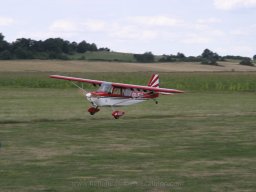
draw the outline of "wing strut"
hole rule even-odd
[[[82,91],[83,91],[83,95],[84,93],[85,97],[88,92],[83,88],[83,84],[82,83],[82,87],[81,87],[72,81],[71,82],[72,84]]]

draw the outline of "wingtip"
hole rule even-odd
[[[60,76],[58,75],[50,75],[47,77],[52,78],[56,78]]]
[[[179,90],[178,89],[178,93],[185,93],[185,91]]]

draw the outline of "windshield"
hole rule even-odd
[[[111,93],[112,89],[112,84],[110,83],[103,82],[105,83],[102,83],[100,87],[97,91],[98,92],[102,92]]]

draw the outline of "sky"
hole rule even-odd
[[[79,42],[84,40],[90,43],[96,43],[98,47],[107,47],[114,51],[136,53],[142,53],[150,51],[156,55],[183,53],[187,56],[198,56],[207,48],[221,55],[234,55],[247,56],[251,57],[256,54],[256,0],[89,0],[9,0],[1,2],[0,17],[0,31],[8,42],[12,42],[19,38],[29,38],[37,40],[44,40],[48,38],[55,38],[59,37],[66,40]]]

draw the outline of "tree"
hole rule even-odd
[[[215,53],[208,49],[205,49],[201,55],[202,59],[201,63],[203,64],[216,65],[217,65],[217,61],[219,60],[220,56],[216,53]]]
[[[45,40],[43,44],[44,44],[44,47],[45,51],[50,52],[55,54],[59,54],[63,52],[63,48],[65,43],[63,39],[59,38],[50,38],[46,40]]]
[[[4,41],[4,36],[1,32],[0,34],[0,42],[3,41]]]
[[[12,55],[9,50],[5,50],[1,52],[0,53],[0,59],[4,60],[8,60],[12,59]]]
[[[23,38],[20,38],[11,44],[11,48],[13,55],[14,58],[19,59],[33,59],[35,54],[37,51],[36,52],[34,45],[35,47],[36,42],[35,40]]]
[[[33,58],[33,56],[32,52],[34,51],[33,46],[35,42],[34,40],[23,38],[19,38],[21,39],[18,39],[14,42],[11,44],[11,49],[14,54],[19,59],[29,59]]]
[[[18,47],[15,51],[15,55],[16,59],[33,59],[33,55],[32,52],[26,49],[21,48],[23,47]]]
[[[227,59],[236,60],[241,60],[246,59],[249,57],[237,56],[231,55],[227,55],[223,57],[223,59]]]
[[[162,55],[160,59],[157,61],[162,62],[175,62],[176,60],[176,56],[173,57],[173,55]]]
[[[184,59],[186,56],[182,53],[178,52],[177,54],[177,58],[182,59]]]
[[[97,45],[94,43],[93,42],[90,46],[89,51],[97,51],[98,49],[97,50]]]
[[[44,42],[40,40],[38,41],[33,40],[33,42],[31,48],[34,52],[45,52]]]
[[[150,62],[154,62],[154,55],[150,52],[146,52],[143,54],[134,54],[134,58],[135,58],[137,62],[141,62],[145,63]]]
[[[253,58],[254,61],[256,61],[256,55],[254,55]]]
[[[106,47],[101,47],[103,48],[99,48],[98,51],[101,51],[110,52],[110,49]]]
[[[4,35],[3,37],[2,33],[0,33],[0,52],[7,50],[9,50],[10,45],[9,44],[8,42],[4,40]]]
[[[84,53],[90,49],[90,44],[85,41],[80,42],[77,46],[77,52],[82,53]]]
[[[70,53],[73,53],[77,51],[77,46],[78,46],[77,42],[73,42],[69,45],[70,49]]]

